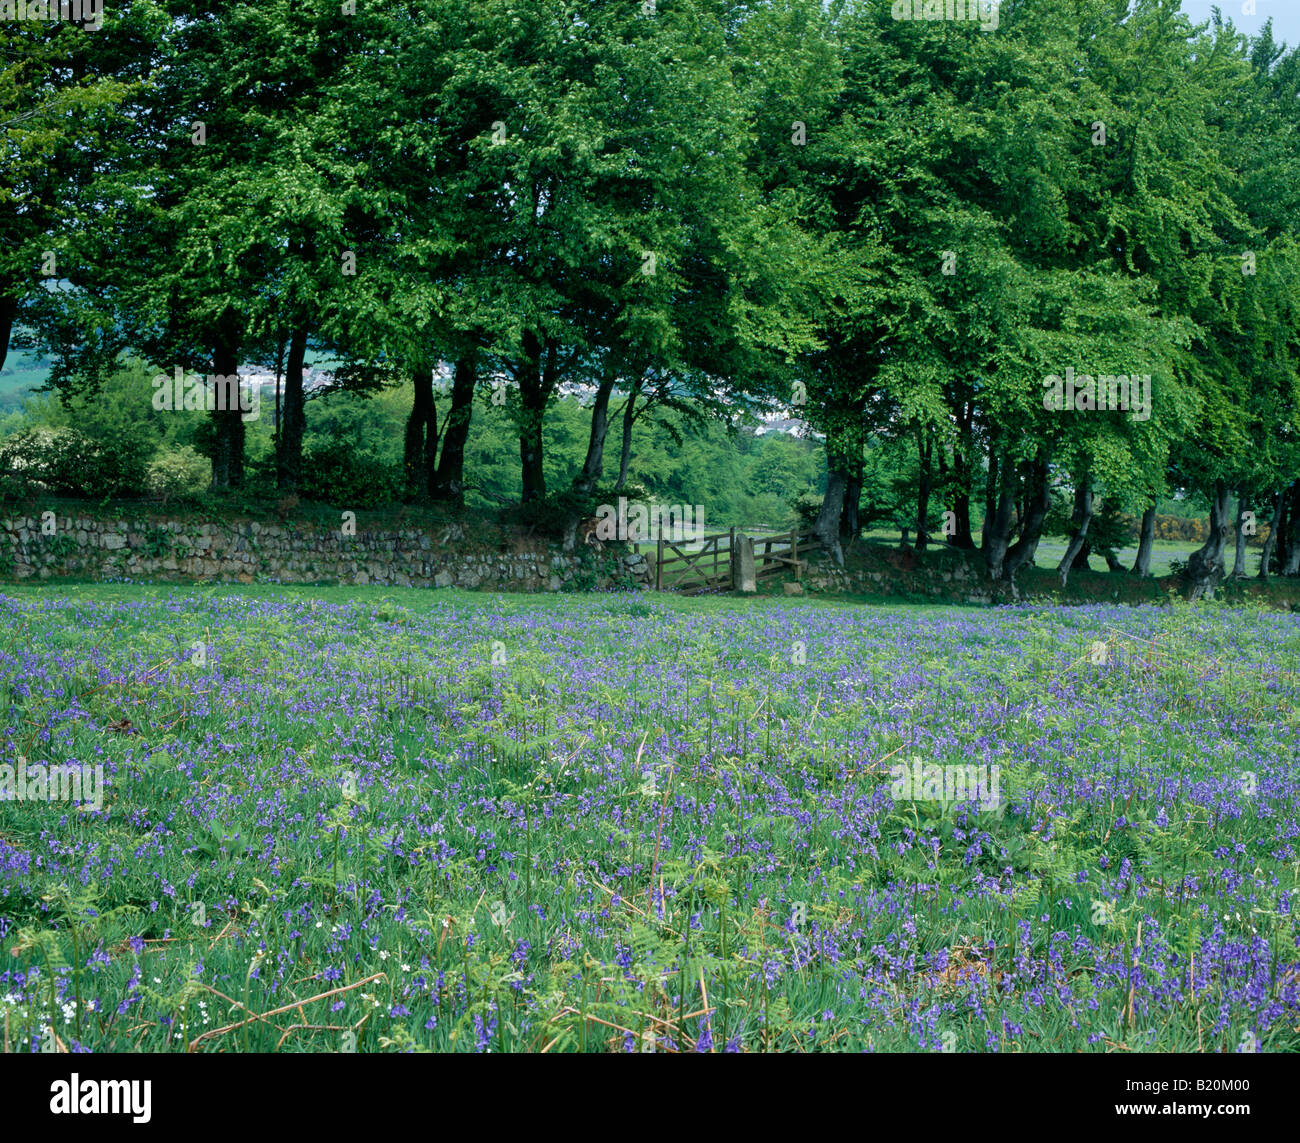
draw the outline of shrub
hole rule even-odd
[[[40,490],[54,495],[97,499],[107,495],[127,495],[140,492],[143,488],[145,475],[143,458],[133,450],[123,452],[106,445],[73,428],[38,427],[19,433],[0,446],[0,471],[4,472],[9,490],[25,494]]]
[[[815,524],[820,511],[823,499],[822,495],[812,491],[807,491],[799,495],[794,504],[797,527],[802,531],[811,529]]]
[[[191,446],[182,446],[159,453],[150,463],[146,471],[146,487],[149,493],[166,503],[169,499],[195,496],[203,492],[209,483],[210,463]]]
[[[1158,539],[1185,542],[1204,543],[1208,537],[1208,521],[1203,517],[1189,518],[1157,515],[1154,522],[1154,537]]]
[[[1099,510],[1090,522],[1087,540],[1091,553],[1109,560],[1118,560],[1118,549],[1134,541],[1136,537],[1132,529],[1132,518],[1124,515],[1112,499],[1103,499]]]
[[[401,467],[389,463],[374,453],[339,440],[330,440],[311,449],[304,456],[301,492],[305,498],[348,508],[373,508],[400,501],[402,489]]]
[[[143,533],[143,547],[145,554],[152,558],[161,558],[169,554],[172,550],[172,534],[166,527],[154,527],[150,526]]]
[[[585,496],[575,492],[571,489],[567,489],[508,509],[505,514],[505,521],[529,528],[538,535],[559,540],[564,534],[565,528],[573,521],[591,516],[599,503],[617,501],[599,501],[595,495]]]

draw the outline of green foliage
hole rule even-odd
[[[1107,497],[1090,522],[1087,540],[1091,552],[1103,557],[1118,558],[1118,549],[1127,546],[1135,537],[1132,520],[1123,513],[1114,498]]]
[[[76,540],[72,537],[65,534],[59,534],[49,539],[48,544],[49,551],[56,561],[65,561],[77,552],[78,548]]]
[[[12,493],[28,495],[37,490],[59,496],[99,499],[106,494],[130,495],[139,491],[144,481],[143,458],[139,455],[123,454],[114,450],[111,444],[89,436],[75,427],[28,429],[9,438],[0,447],[0,469],[4,470],[5,486]]]
[[[172,552],[173,534],[169,529],[161,527],[149,527],[144,532],[143,551],[150,558],[163,558]]]
[[[382,456],[341,439],[333,439],[314,444],[305,452],[303,490],[305,495],[321,502],[343,507],[372,508],[395,502],[401,497],[401,469]]]
[[[341,22],[328,4],[218,5],[220,19],[195,21],[183,0],[126,6],[94,39],[26,24],[15,32],[23,50],[0,65],[0,119],[6,132],[0,338],[48,357],[57,401],[30,401],[27,425],[5,417],[0,440],[33,426],[75,430],[107,451],[32,480],[45,490],[95,487],[94,496],[197,495],[192,448],[212,462],[211,483],[268,499],[291,479],[284,463],[299,434],[261,419],[153,410],[151,373],[254,362],[285,368],[287,346],[334,371],[334,392],[306,401],[304,497],[370,507],[415,491],[397,478],[447,460],[449,392],[437,391],[433,417],[413,419],[413,378],[469,361],[473,412],[458,489],[471,512],[558,497],[578,480],[599,408],[608,420],[603,471],[580,487],[637,483],[660,502],[700,504],[714,527],[813,523],[810,496],[860,483],[859,525],[934,533],[945,510],[1000,529],[988,549],[1035,541],[1001,521],[1034,519],[1028,505],[1093,486],[1105,510],[1204,512],[1206,493],[1231,488],[1260,508],[1300,482],[1300,130],[1300,57],[1263,32],[1251,41],[1217,22],[1200,33],[1157,0],[1136,0],[1120,21],[1113,0],[1008,4],[993,35],[969,21],[896,21],[888,2],[674,0],[649,14],[634,3],[596,3],[579,19],[563,0],[443,0],[433,20],[384,7]],[[1151,376],[1151,414],[1044,407],[1042,381],[1065,373]],[[796,415],[822,439],[754,432],[756,415]],[[196,107],[229,108],[220,127],[191,142]],[[1099,551],[1113,549],[1109,519],[1092,523]],[[274,86],[246,59],[279,60]],[[57,254],[56,290],[35,266]],[[1284,566],[1300,543],[1288,533],[1275,557]],[[550,533],[553,503],[529,516]]]
[[[145,481],[148,492],[165,503],[195,496],[208,486],[210,470],[208,462],[191,446],[185,445],[178,448],[163,450],[156,454],[147,467]]]

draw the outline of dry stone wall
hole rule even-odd
[[[66,576],[103,580],[204,580],[230,582],[371,584],[410,587],[437,587],[534,592],[601,586],[614,581],[644,583],[650,571],[645,556],[610,552],[597,556],[589,550],[566,552],[542,539],[516,537],[492,549],[465,542],[459,528],[371,530],[357,523],[354,534],[298,522],[220,521],[183,519],[103,519],[83,513],[0,516],[0,576],[22,580]]]
[[[953,559],[940,566],[922,566],[899,568],[893,559],[882,560],[879,566],[857,566],[840,569],[821,556],[812,562],[803,575],[802,583],[807,591],[835,594],[897,595],[912,598],[928,596],[939,602],[958,602],[983,605],[1010,601],[1010,591],[1001,585],[992,585],[978,569],[965,562]]]

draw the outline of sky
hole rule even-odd
[[[1182,9],[1194,23],[1202,23],[1210,18],[1212,8],[1218,6],[1226,22],[1230,20],[1241,33],[1254,36],[1268,20],[1272,18],[1274,39],[1293,47],[1300,45],[1300,0],[1182,0]]]

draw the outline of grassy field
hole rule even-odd
[[[1170,560],[1185,562],[1198,544],[1156,539],[1153,544],[1150,574],[1158,577],[1171,574]],[[1066,551],[1067,541],[1065,537],[1044,536],[1035,552],[1034,566],[1054,570]],[[867,542],[895,547],[899,541],[899,534],[895,531],[873,530],[862,534]],[[1135,544],[1118,550],[1119,559],[1125,568],[1132,568],[1138,550]],[[1250,546],[1247,552],[1248,575],[1254,576],[1258,570],[1260,547]],[[741,529],[755,539],[773,535],[785,535],[783,531],[753,527]],[[1089,562],[1092,571],[1107,572],[1105,561],[1094,555]],[[696,551],[703,545],[697,541],[688,541],[678,545],[684,552]],[[642,542],[639,546],[640,551],[653,553],[656,545]],[[1228,571],[1232,570],[1233,554],[1231,549],[1228,553]],[[713,534],[716,529],[707,527],[708,534]]]
[[[1179,560],[1185,564],[1191,552],[1201,545],[1193,543],[1163,540],[1154,540],[1152,549],[1151,575],[1163,576],[1171,573],[1170,560]],[[1045,537],[1036,549],[1034,563],[1037,567],[1055,569],[1065,554],[1068,540],[1064,537]],[[1126,569],[1131,569],[1137,555],[1137,547],[1134,543],[1131,547],[1117,549],[1118,558]],[[1257,572],[1260,553],[1259,547],[1250,547],[1247,552],[1248,574],[1253,575]],[[1107,570],[1104,559],[1093,555],[1089,560],[1090,568],[1102,573]],[[1229,572],[1233,564],[1233,552],[1229,550],[1227,558]]]
[[[1156,577],[1170,574],[1170,561],[1176,559],[1185,563],[1190,553],[1201,545],[1167,540],[1154,540],[1150,573]],[[1035,551],[1034,567],[1055,569],[1066,551],[1067,537],[1043,536]],[[863,534],[867,539],[880,543],[897,544],[900,536],[896,531],[872,531]],[[1132,567],[1137,555],[1137,547],[1135,542],[1132,546],[1117,550],[1117,556],[1126,568]],[[1254,575],[1258,570],[1260,547],[1249,547],[1247,555],[1249,574]],[[1104,559],[1094,556],[1089,559],[1090,568],[1100,573],[1107,570]],[[1229,550],[1228,567],[1231,572],[1233,555]]]
[[[61,1044],[97,1051],[1168,1051],[1294,1050],[1300,1046],[1300,980],[1296,922],[1300,618],[1214,607],[884,608],[823,601],[483,595],[437,591],[91,585],[0,592],[0,716],[6,765],[103,767],[102,797],[58,801],[38,789],[0,805],[0,997],[6,1052]]]

